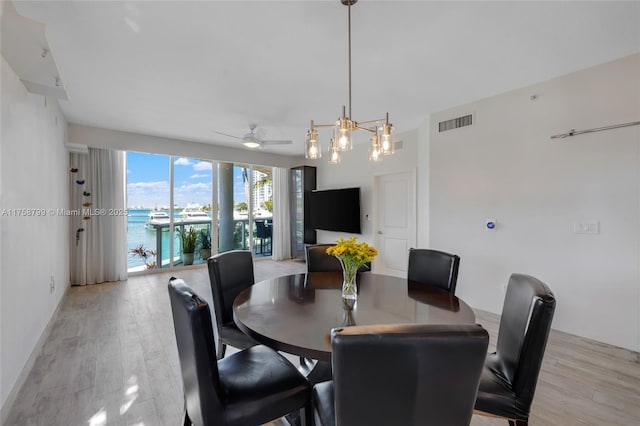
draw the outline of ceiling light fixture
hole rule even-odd
[[[333,128],[333,137],[330,141],[329,148],[330,164],[340,163],[340,152],[353,149],[352,138],[352,131],[363,130],[372,133],[370,140],[369,157],[370,161],[380,161],[383,155],[394,154],[393,127],[389,122],[389,113],[384,118],[359,122],[352,120],[351,102],[352,98],[351,93],[351,8],[358,0],[341,0],[342,4],[348,7],[348,99],[349,115],[346,114],[346,107],[342,106],[342,116],[333,124],[320,125],[311,120],[310,128],[307,132],[305,144],[305,158],[312,159],[317,159],[322,157],[321,149],[318,143],[318,128]]]
[[[246,139],[243,143],[244,146],[253,149],[258,148],[261,146],[259,142],[255,140]]]

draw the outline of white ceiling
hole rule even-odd
[[[267,147],[268,152],[302,156],[306,129],[313,118],[318,123],[331,123],[340,115],[342,105],[347,103],[347,9],[339,0],[323,1],[44,1],[38,2],[14,0],[18,13],[45,24],[49,42],[70,100],[60,102],[68,121],[91,126],[238,147],[240,141],[218,135],[216,131],[241,136],[248,132],[248,123],[258,123],[268,139],[293,139],[295,144]],[[545,80],[640,51],[640,2],[502,2],[362,1],[352,7],[353,120],[362,121],[383,117],[387,111],[398,133],[416,128],[429,113]]]

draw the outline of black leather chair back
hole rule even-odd
[[[307,270],[309,272],[342,272],[342,268],[337,258],[326,253],[326,248],[333,246],[333,244],[319,244],[315,245],[310,245],[305,247]]]
[[[528,413],[533,399],[555,309],[555,298],[550,289],[541,281],[531,276],[522,274],[512,274],[509,280],[500,323],[496,351],[495,355],[488,358],[488,367],[497,375],[509,383],[516,396],[516,405],[520,411]]]
[[[381,425],[445,425],[452,426],[469,424],[488,345],[488,333],[479,325],[411,325],[358,326],[341,328],[332,330],[332,359],[335,402],[335,417],[338,425],[358,426]]]
[[[222,404],[219,398],[221,387],[216,359],[214,338],[209,307],[207,303],[195,294],[182,280],[173,278],[169,281],[169,292],[184,388],[186,410],[194,424],[201,425],[213,424],[220,417],[223,410]]]
[[[307,272],[342,272],[342,268],[340,263],[337,258],[326,253],[326,249],[333,246],[335,244],[318,244],[314,245],[309,245],[305,247],[306,260],[307,268]],[[368,263],[367,265],[359,268],[357,272],[365,272],[370,270],[372,264]]]
[[[234,300],[239,293],[254,284],[254,272],[252,255],[250,251],[242,250],[236,250],[218,254],[211,257],[207,260],[211,287],[218,327],[220,327],[233,322],[233,313],[232,309]]]
[[[408,280],[439,287],[448,291],[452,294],[455,294],[460,258],[456,255],[434,250],[426,249],[410,249],[409,253],[408,274]]]

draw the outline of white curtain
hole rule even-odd
[[[290,208],[289,169],[274,167],[272,172],[273,174],[273,218],[272,255],[272,260],[283,260],[291,258],[291,247]]]
[[[82,285],[127,279],[127,221],[125,201],[125,152],[100,149],[89,148],[89,154],[71,154],[70,163],[72,169],[71,194],[71,232],[72,236],[71,251],[71,285]]]

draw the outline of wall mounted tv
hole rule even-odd
[[[313,229],[332,231],[339,231],[360,234],[361,230],[360,199],[360,188],[349,188],[313,191],[310,194],[310,205],[311,209],[310,220],[310,225]]]

